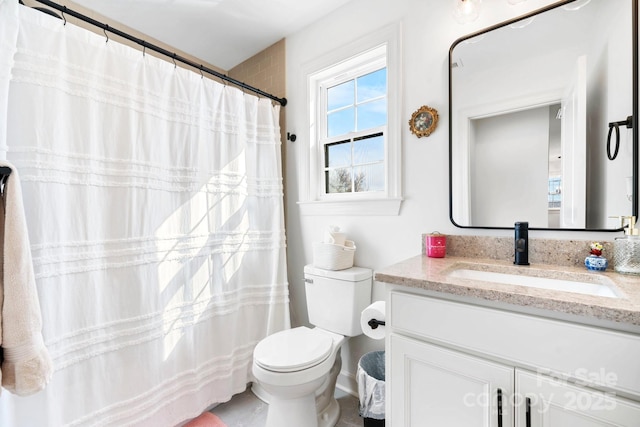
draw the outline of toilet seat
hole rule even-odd
[[[327,334],[305,327],[298,327],[273,334],[259,342],[254,351],[254,360],[257,365],[267,370],[277,372],[294,372],[310,368],[324,361],[331,355],[333,347],[333,339]]]

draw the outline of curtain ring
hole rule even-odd
[[[619,127],[617,123],[610,123],[609,128],[607,139],[607,156],[609,160],[613,160],[617,157],[619,149],[620,141],[620,136]],[[615,149],[613,155],[611,153],[611,138],[613,129],[615,129]]]
[[[63,6],[63,10],[61,11],[63,22],[64,20],[63,26],[66,26],[67,21],[66,18],[65,13],[67,8],[65,7],[67,6]]]
[[[203,69],[202,63],[199,68],[200,74],[201,74],[201,78],[204,78],[203,72],[202,67]]]
[[[174,64],[174,69],[177,68],[176,59],[175,61],[176,55],[176,53],[173,53],[172,60]]]
[[[143,58],[145,57],[146,51],[146,45],[144,39],[143,42],[143,49],[142,54],[143,52]]]
[[[106,43],[108,43],[109,39],[109,37],[107,33],[108,28],[109,30],[109,25],[105,25],[104,29],[103,27],[103,32],[106,38],[105,44]]]

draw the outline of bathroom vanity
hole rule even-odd
[[[592,273],[577,265],[552,265],[532,262],[529,267],[516,267],[508,260],[452,256],[436,259],[420,255],[377,272],[376,280],[388,284],[387,313],[387,425],[398,427],[437,425],[510,427],[547,426],[640,426],[640,277],[621,275],[613,272]],[[522,284],[517,277],[542,283],[542,287]]]
[[[640,277],[607,272],[587,272],[584,265],[590,242],[533,239],[527,247],[529,258],[516,263],[529,266],[514,266],[514,239],[485,236],[448,236],[446,258],[428,258],[423,254],[376,272],[375,280],[388,284],[386,321],[387,425],[394,427],[443,426],[544,427],[640,426]],[[608,217],[622,214],[638,217],[638,125],[625,134],[634,152],[613,162],[617,155],[602,149],[606,141],[616,147],[625,114],[638,124],[638,100],[629,94],[638,93],[638,0],[559,1],[532,13],[455,40],[449,52],[449,145],[450,219],[458,228],[513,229],[514,221],[527,220],[533,229],[621,231]],[[611,242],[604,242],[604,254],[613,255]],[[621,86],[602,84],[604,75]]]

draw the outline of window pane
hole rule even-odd
[[[354,91],[355,85],[354,80],[351,80],[336,86],[332,87],[327,90],[327,111],[331,111],[336,109],[353,105],[355,96],[354,95]]]
[[[357,79],[357,102],[359,103],[371,99],[386,95],[387,91],[387,75],[386,68],[362,76]]]
[[[549,178],[548,185],[548,208],[560,208],[561,206],[562,195],[561,192],[561,177],[555,177]]]
[[[359,164],[379,162],[384,160],[384,138],[381,134],[377,134],[378,136],[360,139],[354,141],[354,164]]]
[[[379,126],[385,125],[387,122],[387,104],[386,98],[366,103],[358,106],[358,119],[357,128],[359,131],[368,129]]]
[[[325,172],[326,187],[326,193],[343,193],[352,192],[352,183],[351,168],[338,168]]]
[[[382,163],[370,164],[372,165],[361,166],[354,168],[354,184],[356,192],[375,191],[384,191],[384,164]]]
[[[330,144],[325,145],[325,167],[338,167],[351,166],[351,140]]]
[[[327,136],[331,137],[348,133],[354,131],[355,113],[353,107],[335,112],[328,115],[327,120]]]

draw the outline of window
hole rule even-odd
[[[550,177],[548,181],[548,209],[557,209],[561,207],[562,194],[561,193],[561,177]]]
[[[352,46],[346,46],[343,52],[333,52],[310,66],[307,74],[310,104],[309,119],[309,190],[299,203],[303,214],[356,214],[397,215],[400,207],[400,128],[398,116],[400,108],[399,97],[399,44],[396,32],[399,28],[395,27],[374,36],[369,47],[363,47],[362,41]]]
[[[324,144],[325,171],[324,176],[325,194],[338,193],[372,192],[384,190],[384,134],[382,132],[373,134],[356,137],[352,139]]]
[[[387,74],[386,67],[351,79],[345,82],[326,88],[327,106],[326,110],[327,118],[326,136],[330,138],[351,132],[365,130],[386,125],[387,121],[386,111],[387,107]]]
[[[328,87],[321,87],[323,97],[326,98],[326,108],[323,109],[325,128],[321,130],[320,144],[323,148],[324,180],[324,194],[341,193],[376,192],[385,191],[384,165],[385,161],[385,142],[387,118],[387,73],[385,67]]]

